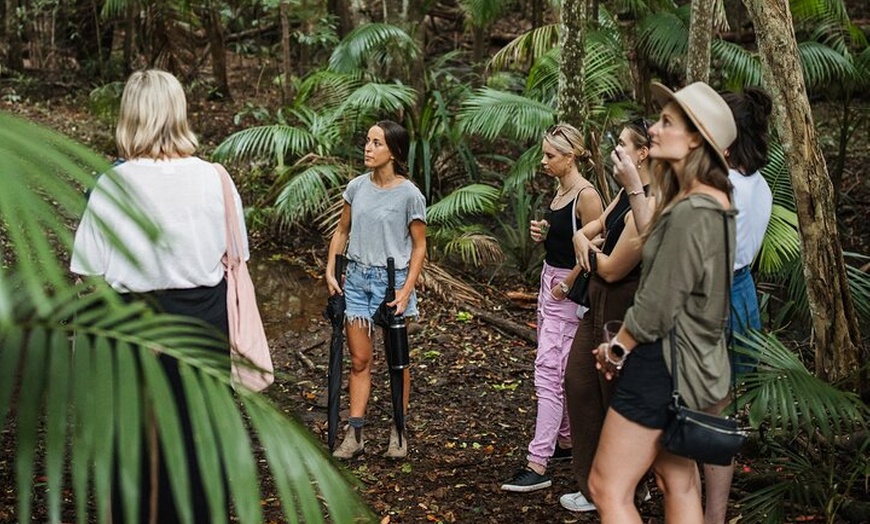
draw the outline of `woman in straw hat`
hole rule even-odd
[[[685,402],[693,409],[717,410],[726,399],[730,382],[729,364],[725,341],[729,287],[726,276],[733,266],[734,222],[724,150],[736,139],[736,127],[729,106],[709,85],[698,82],[676,92],[654,83],[652,92],[663,107],[660,118],[650,129],[653,176],[657,200],[651,224],[644,236],[643,267],[639,289],[618,333],[595,350],[599,369],[610,379],[621,374],[604,425],[589,481],[590,493],[604,523],[641,523],[641,518],[634,504],[635,485],[651,467],[665,496],[665,518],[668,523],[698,523],[703,521],[698,471],[694,461],[664,451],[659,440],[667,421],[672,390],[669,333],[676,332],[680,390]]]

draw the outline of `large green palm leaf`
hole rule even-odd
[[[791,261],[799,259],[800,255],[800,239],[793,192],[784,153],[779,142],[774,141],[770,144],[767,164],[762,168],[761,172],[771,189],[773,197],[773,204],[772,215],[758,255],[758,266],[761,273],[769,275],[779,273]]]
[[[652,63],[673,74],[681,72],[684,67],[688,43],[688,31],[690,15],[690,4],[686,4],[677,9],[653,13],[643,18],[639,23],[638,40],[638,50]]]
[[[252,431],[261,443],[271,443],[265,456],[289,521],[324,521],[326,513],[337,523],[372,517],[313,437],[260,395],[242,391],[238,405],[229,386],[228,356],[216,357],[210,328],[190,319],[154,314],[141,303],[124,304],[99,280],[92,287],[73,286],[58,253],[68,252],[72,239],[66,221],[81,214],[86,201],[79,187],[93,185],[94,175],[108,166],[91,152],[62,137],[5,114],[0,114],[0,181],[5,186],[0,199],[0,222],[3,226],[4,251],[0,279],[0,424],[11,418],[16,431],[14,457],[19,520],[31,521],[33,481],[37,474],[47,477],[46,505],[50,522],[60,522],[65,479],[69,478],[79,521],[105,521],[115,456],[129,521],[140,503],[141,444],[150,412],[145,406],[154,404],[159,438],[167,456],[173,493],[184,513],[189,518],[188,482],[178,419],[163,369],[156,361],[157,351],[178,358],[201,452],[200,465],[207,474],[206,487],[211,507],[223,509],[230,499],[240,522],[262,522],[259,482],[250,436]],[[228,471],[229,493],[223,495],[219,472]],[[94,500],[98,515],[88,515],[90,498]],[[244,423],[242,408],[252,422],[250,430]],[[38,455],[46,469],[36,471]],[[142,228],[149,229],[147,220],[139,219]]]
[[[371,23],[361,25],[349,33],[334,50],[329,60],[329,70],[341,73],[348,73],[363,70],[383,71],[394,64],[410,64],[416,59],[420,52],[417,44],[411,36],[401,28],[389,24],[379,23]]]
[[[485,184],[470,184],[459,188],[427,208],[427,222],[434,225],[457,226],[463,215],[486,215],[495,213],[498,209],[498,201],[500,193],[498,189]]]
[[[545,129],[554,123],[556,113],[553,107],[524,96],[484,87],[476,91],[464,101],[458,116],[461,128],[465,133],[481,136],[489,140],[505,137],[521,141],[537,140]]]
[[[773,431],[786,434],[803,431],[811,435],[818,434],[829,439],[845,430],[867,425],[868,408],[856,394],[841,390],[819,379],[807,370],[797,354],[783,345],[775,335],[751,331],[747,336],[738,336],[739,351],[759,359],[757,370],[744,376],[746,391],[740,398],[740,402],[750,404],[749,419],[753,427],[758,427],[764,422],[768,423]]]

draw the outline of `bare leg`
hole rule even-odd
[[[410,368],[404,368],[404,380],[403,403],[404,413],[407,415],[409,407],[409,399],[411,386],[410,373]]]
[[[733,462],[728,466],[704,465],[705,507],[704,520],[705,524],[725,524],[730,491],[734,470]],[[725,398],[707,411],[714,414],[720,414],[729,403],[729,398]]]
[[[656,475],[657,482],[664,495],[665,507],[665,521],[669,524],[695,524],[703,521],[703,512],[701,504],[699,475],[697,464],[692,460],[674,455],[662,449],[654,464],[653,468]]]
[[[634,503],[634,495],[638,483],[656,459],[660,448],[658,441],[661,431],[644,427],[631,421],[612,409],[608,409],[589,479],[589,487],[593,501],[599,512],[602,524],[641,524],[641,518]]]
[[[350,407],[350,417],[364,417],[367,404],[370,395],[371,387],[372,339],[369,334],[368,326],[355,322],[347,323],[347,330],[348,346],[350,351],[352,363],[349,381]]]
[[[705,524],[724,524],[726,518],[729,496],[734,470],[734,464],[727,466],[704,465],[704,472],[706,493],[705,502]]]

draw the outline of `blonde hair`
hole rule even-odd
[[[194,153],[198,145],[197,138],[190,129],[187,118],[187,105],[184,90],[176,77],[165,71],[152,69],[133,73],[126,83],[121,101],[118,123],[116,129],[116,139],[120,155],[125,159],[146,158],[156,159],[180,156],[188,156]]]
[[[575,158],[577,165],[581,168],[585,165],[589,167],[594,166],[591,153],[584,147],[582,134],[572,125],[565,123],[558,123],[547,130],[544,136],[544,140],[560,153],[565,154],[572,154]]]

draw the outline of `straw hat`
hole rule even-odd
[[[652,95],[656,102],[663,107],[670,101],[675,101],[682,109],[697,128],[706,141],[712,145],[727,172],[728,166],[724,151],[733,143],[737,136],[737,131],[732,111],[728,105],[716,91],[704,82],[695,82],[675,92],[658,82],[654,82],[651,87]]]

